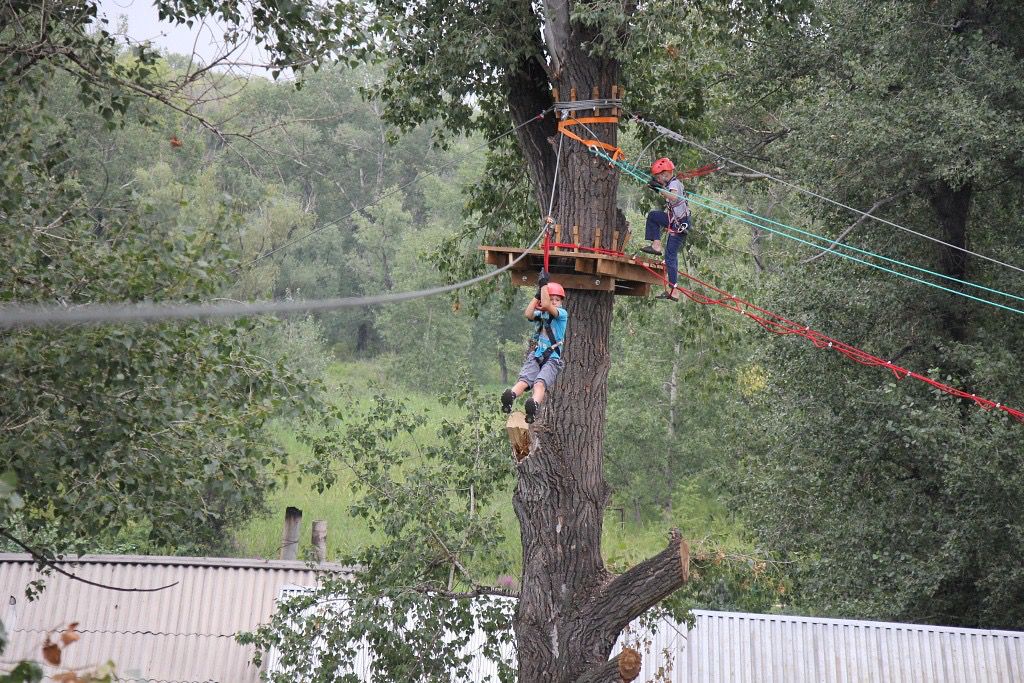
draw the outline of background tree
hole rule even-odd
[[[865,5],[840,0],[816,3],[816,22],[762,37],[737,54],[734,83],[745,93],[733,110],[734,150],[759,150],[755,165],[861,209],[951,245],[945,246],[794,194],[785,199],[820,230],[863,248],[1003,291],[1024,292],[1022,272],[954,249],[961,246],[1009,264],[1021,264],[1019,199],[1022,179],[1020,153],[1022,98],[1022,10],[1005,4],[980,2],[876,3]],[[765,543],[804,559],[799,577],[805,608],[819,612],[989,627],[1021,627],[1020,532],[1020,425],[931,392],[863,371],[841,359],[788,343],[765,343],[760,358],[770,373],[769,392],[761,393],[764,429],[750,432],[744,494],[750,520]],[[781,248],[776,239],[771,264],[785,273],[766,279],[763,303],[859,347],[979,393],[1008,400],[1022,394],[1019,346],[1024,333],[1020,316],[887,275],[804,248]],[[1017,303],[985,292],[985,299]]]

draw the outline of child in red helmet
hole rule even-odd
[[[563,365],[562,355],[566,328],[569,314],[562,306],[566,291],[560,284],[548,281],[546,274],[542,272],[537,295],[530,302],[524,312],[525,317],[538,325],[535,337],[537,342],[535,350],[528,354],[520,371],[517,383],[501,395],[502,411],[509,414],[515,401],[527,388],[532,388],[532,396],[525,402],[526,422],[533,423],[544,399],[545,393],[554,383]]]
[[[666,201],[666,209],[662,211],[651,211],[646,218],[645,238],[652,242],[640,250],[655,255],[662,255],[661,232],[667,229],[668,235],[665,253],[665,265],[670,286],[658,298],[678,301],[676,290],[678,263],[678,253],[684,244],[691,222],[690,211],[682,182],[673,175],[674,165],[669,158],[659,158],[652,165],[651,170],[653,177],[648,186],[659,193]]]

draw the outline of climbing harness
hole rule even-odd
[[[550,320],[550,315],[545,313],[548,317],[537,320],[537,330],[533,338],[539,343],[542,333],[547,335],[550,345],[543,351],[541,356],[534,357],[539,367],[543,367],[552,356],[557,353],[559,358],[561,358],[561,351],[562,341],[557,341]]]

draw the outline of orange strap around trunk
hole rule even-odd
[[[612,160],[625,159],[625,153],[619,148],[598,140],[590,139],[584,139],[569,130],[569,126],[576,124],[603,124],[618,123],[618,117],[590,117],[572,118],[559,121],[557,129],[560,133],[577,141],[589,147],[599,147],[611,153]]]

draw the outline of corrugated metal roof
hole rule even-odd
[[[1024,632],[953,628],[913,624],[706,611],[696,610],[693,630],[663,619],[654,635],[637,625],[615,645],[618,652],[625,640],[638,648],[644,656],[640,680],[656,680],[658,669],[670,671],[668,680],[680,683],[1024,683]]]
[[[68,648],[63,664],[68,667],[91,666],[113,660],[121,680],[196,683],[258,683],[259,672],[251,663],[252,649],[235,643],[235,633],[254,629],[274,612],[277,595],[283,586],[315,587],[318,572],[302,562],[207,558],[122,556],[85,556],[61,567],[89,580],[110,585],[141,588],[178,584],[165,590],[149,593],[127,593],[90,586],[55,573],[45,579],[48,588],[32,603],[25,598],[25,587],[40,576],[27,554],[0,554],[0,585],[8,600],[2,616],[11,641],[4,660],[39,659],[39,649],[47,632],[77,620],[82,639]],[[319,570],[349,572],[344,566],[323,563]]]

